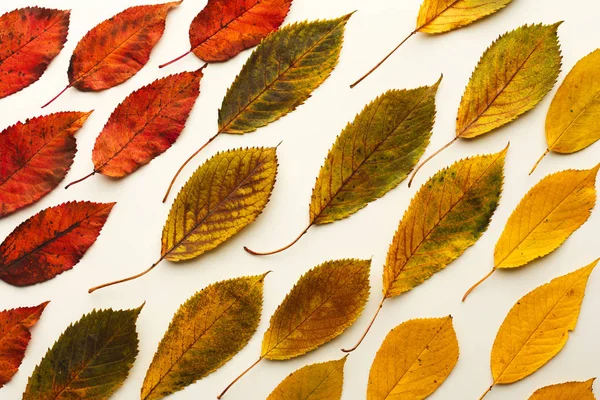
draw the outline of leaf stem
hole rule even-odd
[[[279,249],[273,251],[267,252],[259,252],[252,250],[245,246],[244,245],[244,250],[248,253],[255,256],[264,256],[276,254],[284,251],[288,249],[298,242],[307,232],[311,227],[314,223],[310,223],[303,232],[299,233],[301,234],[289,244]]]
[[[490,393],[494,385],[491,385],[486,391],[480,398],[479,400],[483,400],[486,396],[489,392]]]
[[[486,280],[496,271],[496,268],[493,268],[491,271],[476,283],[466,292],[462,299],[462,302],[464,302],[471,292]]]
[[[354,83],[350,85],[350,88],[354,88],[356,86],[370,75],[390,57],[407,41],[415,34],[417,33],[417,30],[416,30],[412,32],[398,45],[386,56],[377,64],[370,70],[364,75]]]
[[[221,132],[219,131],[213,136],[201,147],[188,158],[181,166],[173,178],[167,190],[162,202],[165,203],[170,193],[175,182],[182,171],[193,158],[197,155],[205,148],[214,140],[219,136]]]
[[[191,50],[188,51],[182,55],[168,62],[158,66],[160,67],[161,69],[170,65],[182,59],[188,55],[193,51]]]
[[[451,145],[459,138],[455,137],[449,142],[430,156],[421,163],[414,171],[409,181],[408,186],[410,188],[414,179],[416,175],[419,171],[425,164]]]
[[[369,332],[380,312],[383,306],[384,302],[386,298],[384,297],[381,301],[371,321],[367,327],[365,331],[359,340],[352,348],[348,349],[342,349],[343,352],[348,353],[349,353],[357,349],[363,341]]]
[[[258,364],[262,361],[263,357],[261,356],[258,360],[243,372],[225,388],[221,394],[217,396],[217,399],[221,399],[230,388],[245,375],[251,370]]]
[[[70,183],[65,186],[65,189],[67,189],[72,186],[86,180],[87,179],[95,175],[97,171],[93,171],[93,172],[80,179],[74,181]]]
[[[546,149],[546,150],[543,154],[538,160],[533,167],[529,173],[530,176],[536,169],[540,163],[545,157],[545,156],[549,154],[550,150],[548,149]]]
[[[53,98],[47,103],[41,107],[43,109],[50,105],[52,103],[56,100],[70,88],[73,85],[69,84],[57,95]]]
[[[154,263],[151,267],[144,271],[136,275],[123,279],[115,281],[94,287],[88,290],[88,293],[92,293],[100,289],[104,288],[129,281],[135,280],[136,279],[145,275],[154,269],[163,259],[163,257],[161,257],[158,261]]]

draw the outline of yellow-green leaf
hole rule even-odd
[[[160,344],[146,375],[141,394],[141,400],[158,400],[183,389],[221,367],[243,348],[254,334],[258,326],[262,308],[264,279],[265,275],[251,276],[218,282],[197,293],[184,303],[177,312]]]
[[[108,310],[94,311],[84,316],[77,322],[67,328],[35,369],[27,384],[22,400],[65,400],[69,399],[92,400],[107,400],[125,381],[138,353],[138,336],[136,330],[136,321],[142,307],[136,309],[119,311]]]
[[[316,88],[326,80],[337,64],[342,45],[345,26],[351,14],[336,19],[297,23],[286,26],[271,34],[256,48],[227,92],[219,112],[219,133],[243,134],[248,133],[279,119],[305,102]]]
[[[558,41],[557,30],[560,23],[550,25],[525,25],[501,36],[486,50],[473,73],[461,101],[456,124],[456,137],[461,138],[473,138],[491,131],[512,121],[524,113],[534,108],[553,87],[560,71],[562,57]]]
[[[595,378],[584,382],[568,382],[544,387],[536,391],[528,400],[596,400],[592,389]]]
[[[457,363],[459,355],[459,348],[451,317],[449,317],[410,320],[394,328],[386,337],[381,347],[378,351],[370,371],[367,395],[367,400],[423,400],[436,391],[449,375]]]
[[[432,34],[442,33],[462,27],[494,13],[508,5],[513,0],[423,0],[417,20],[417,26],[416,31]]]
[[[339,360],[308,365],[294,372],[282,381],[268,397],[267,400],[340,400],[342,395],[343,381],[344,373],[343,373],[346,357]]]
[[[494,342],[491,355],[491,366],[493,381],[492,387],[497,384],[509,384],[520,380],[535,372],[560,352],[568,340],[570,331],[574,330],[577,322],[589,277],[599,260],[598,259],[585,267],[564,276],[559,277],[544,285],[537,288],[519,300],[510,311],[501,326]]]

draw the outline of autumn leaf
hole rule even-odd
[[[504,177],[503,172],[508,147],[496,154],[477,156],[461,160],[435,174],[414,196],[398,227],[388,251],[383,277],[383,298],[370,324],[355,346],[344,351],[351,352],[359,346],[366,336],[377,317],[386,299],[398,296],[415,288],[451,263],[478,240],[486,230],[499,201],[502,190]]]
[[[326,262],[310,270],[302,276],[271,317],[270,325],[263,338],[261,354],[258,360],[230,384],[217,398],[220,398],[240,379],[263,359],[274,360],[286,360],[303,355],[332,340],[342,334],[344,330],[353,324],[363,311],[369,295],[370,287],[369,277],[371,260],[344,259]]]
[[[596,378],[583,382],[569,382],[548,386],[537,390],[528,400],[595,400],[595,397],[593,393],[593,384]]]
[[[124,82],[136,74],[148,61],[153,48],[162,36],[164,31],[167,14],[170,10],[180,4],[182,0],[156,5],[146,5],[131,7],[100,23],[86,34],[78,43],[71,58],[68,73],[69,84],[54,98],[42,107],[46,107],[70,88],[74,87],[82,91],[99,91],[111,88]]]
[[[367,395],[367,400],[383,400],[390,399],[419,400],[424,399],[436,391],[449,375],[458,361],[459,353],[459,348],[451,317],[410,320],[394,328],[386,337],[381,347],[378,351],[370,371]]]
[[[329,76],[337,64],[343,41],[345,26],[351,14],[333,20],[320,20],[312,22],[301,22],[284,27],[268,36],[254,51],[225,95],[218,116],[218,131],[179,168],[172,181],[163,200],[165,202],[178,176],[189,162],[217,137],[222,133],[241,134],[252,132],[275,121],[291,112],[304,103],[311,95]]]
[[[85,399],[102,400],[107,399],[120,388],[127,377],[138,353],[138,336],[136,330],[136,321],[143,306],[136,309],[119,311],[107,310],[94,311],[85,315],[77,322],[69,326],[46,354],[29,379],[23,398],[23,400]]]
[[[232,150],[217,154],[200,167],[195,172],[180,192],[174,202],[163,230],[161,257],[150,268],[138,275],[92,288],[89,292],[105,287],[139,278],[152,270],[163,260],[177,262],[193,259],[217,247],[254,221],[262,212],[268,202],[275,183],[277,168],[276,148],[249,148]]]
[[[96,240],[115,203],[68,202],[55,207],[45,209],[21,224],[8,236],[0,246],[0,279],[12,285],[19,286],[31,285],[49,280],[74,267]]]
[[[243,0],[239,1],[219,0],[209,0],[206,6],[193,20],[189,30],[191,49],[183,55],[168,63],[161,65],[161,68],[181,59],[193,52],[198,57],[207,62],[220,62],[229,60],[244,50],[258,45],[267,35],[278,28],[283,22],[289,11],[292,0]]]
[[[184,128],[191,111],[200,92],[200,81],[203,75],[202,68],[194,72],[185,72],[160,79],[132,93],[114,110],[104,128],[96,140],[92,156],[94,167],[92,173],[68,185],[67,188],[98,173],[114,178],[121,178],[130,174],[170,148],[177,139]]]
[[[0,388],[10,381],[17,372],[25,355],[25,352],[31,338],[30,330],[38,321],[42,313],[49,302],[45,302],[35,307],[25,307],[2,311],[0,313]]]
[[[513,0],[424,0],[421,5],[416,24],[416,28],[398,45],[374,67],[367,73],[349,87],[353,88],[375,71],[407,41],[414,35],[419,32],[429,34],[439,34],[454,30],[472,23],[496,12],[507,6]]]
[[[161,342],[146,375],[141,394],[141,400],[157,400],[179,391],[216,370],[227,362],[245,346],[256,331],[262,311],[264,278],[266,274],[258,276],[250,276],[218,282],[197,293],[179,308]]]
[[[470,139],[483,135],[509,123],[536,106],[553,87],[559,74],[562,58],[558,41],[557,30],[561,22],[551,25],[525,25],[502,35],[485,51],[473,73],[463,95],[458,112],[456,124],[456,136],[417,167],[409,183],[410,185],[416,174],[423,165],[459,139]]]
[[[18,123],[0,132],[0,148],[3,152],[0,162],[0,218],[16,211],[37,201],[55,188],[65,177],[73,161],[76,151],[76,143],[74,135],[83,125],[91,113],[75,112],[61,112],[28,120],[24,123]]]
[[[404,180],[416,164],[428,145],[435,117],[435,97],[440,81],[433,85],[410,90],[392,90],[385,93],[366,106],[362,112],[343,130],[331,149],[319,174],[312,195],[309,212],[309,225],[292,243],[278,250],[266,253],[258,252],[245,248],[250,253],[256,255],[268,255],[280,252],[292,246],[314,225],[326,224],[348,217],[396,187]]]
[[[569,332],[575,329],[589,276],[600,259],[598,259],[587,266],[564,276],[556,278],[549,283],[539,287],[520,299],[513,307],[500,327],[493,346],[491,357],[491,366],[493,383],[482,398],[497,384],[509,384],[520,380],[535,372],[559,353],[566,343],[569,337]]]
[[[27,7],[12,11],[0,16],[0,99],[20,91],[37,81],[43,74],[52,60],[60,53],[66,41],[69,25],[70,11],[66,11],[35,7]]]
[[[267,400],[340,400],[342,395],[344,372],[344,367],[347,356],[339,360],[308,365],[294,372],[284,379],[267,398]]]
[[[479,285],[486,280],[498,269],[510,269],[520,267],[538,258],[545,256],[560,247],[569,236],[587,221],[596,202],[596,194],[595,183],[599,165],[589,170],[568,170],[549,175],[543,179],[527,193],[510,216],[503,232],[496,245],[494,253],[494,269],[467,291],[462,301]]]
[[[600,112],[600,48],[579,61],[569,73],[558,90],[550,106],[546,120],[546,136],[548,147],[546,151],[531,170],[530,175],[544,157],[551,151],[562,154],[570,154],[582,150],[600,139],[600,127],[597,122],[597,116]]]

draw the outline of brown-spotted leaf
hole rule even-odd
[[[59,10],[36,7],[27,7],[12,11],[0,16],[0,98],[4,98],[25,88],[38,80],[43,74],[52,60],[60,53],[66,41],[69,27],[70,11]]]
[[[0,388],[10,381],[17,372],[25,355],[25,352],[31,338],[30,330],[37,322],[48,303],[46,302],[34,307],[25,307],[2,311],[0,313]]]
[[[2,154],[0,161],[0,218],[37,201],[51,191],[63,180],[73,161],[76,150],[76,143],[74,135],[83,125],[91,113],[73,112],[61,112],[29,120],[24,123],[18,123],[0,132],[0,147]]]
[[[595,400],[596,398],[593,392],[593,386],[595,379],[594,378],[584,382],[568,382],[547,386],[539,389],[527,400]]]
[[[141,394],[141,400],[158,400],[183,389],[206,376],[226,363],[246,345],[256,331],[262,312],[264,279],[265,275],[243,277],[219,282],[209,286],[191,297],[179,308],[161,342],[146,375]]]
[[[4,241],[0,246],[0,279],[12,285],[23,286],[31,285],[49,280],[74,267],[96,240],[115,203],[70,202],[49,208],[41,211],[18,226]]]

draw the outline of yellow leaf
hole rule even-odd
[[[426,33],[433,34],[442,33],[462,27],[494,13],[508,5],[513,0],[424,0],[421,6],[417,20],[417,27],[416,31]]]
[[[488,392],[497,384],[508,384],[521,380],[539,369],[561,351],[569,337],[569,332],[575,328],[584,296],[587,283],[590,275],[600,259],[598,259],[585,267],[564,276],[559,277],[544,285],[537,288],[519,300],[510,311],[501,326],[494,342],[491,355],[491,366],[493,383]]]
[[[600,48],[580,60],[569,73],[559,88],[550,106],[546,120],[546,135],[548,147],[542,158],[550,151],[558,153],[569,154],[582,150],[600,139],[600,125],[597,120],[600,113]]]
[[[459,355],[459,348],[451,317],[440,318],[420,319],[408,321],[395,328],[389,333],[378,351],[370,371],[367,395],[367,400],[423,400],[436,391],[449,375],[457,363]]]
[[[263,298],[264,275],[250,276],[218,282],[195,294],[179,308],[160,344],[146,375],[142,388],[141,400],[158,400],[178,391],[206,376],[226,363],[246,345],[257,329],[261,314]]]
[[[548,386],[537,390],[528,400],[595,400],[595,397],[593,393],[593,385],[595,378],[584,382],[569,382]]]
[[[339,360],[309,365],[302,368],[294,372],[282,381],[272,393],[268,396],[267,400],[341,400],[343,385],[343,371],[346,357]]]

